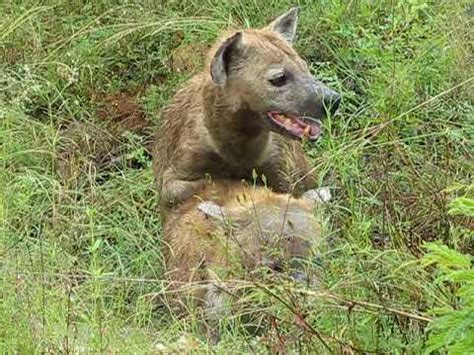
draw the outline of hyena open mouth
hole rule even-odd
[[[315,141],[319,138],[322,132],[322,124],[320,120],[305,116],[296,117],[296,116],[284,114],[276,112],[268,112],[267,115],[271,124],[276,129],[278,133],[285,133],[295,138],[303,140],[304,139]]]

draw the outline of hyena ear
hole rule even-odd
[[[220,86],[224,86],[227,80],[227,77],[229,73],[229,66],[232,54],[233,56],[241,43],[242,37],[242,32],[236,32],[235,34],[225,40],[217,50],[211,62],[210,68],[210,72],[212,80],[216,85]]]
[[[267,26],[266,28],[275,32],[279,34],[291,45],[292,45],[296,36],[296,30],[298,19],[299,7],[294,7],[284,14],[280,16]]]
[[[214,202],[210,201],[205,201],[200,203],[197,207],[199,211],[203,212],[206,216],[206,217],[211,218],[220,222],[225,222],[226,218],[226,212],[224,207],[220,206]]]
[[[312,189],[305,192],[301,197],[306,200],[316,205],[317,204],[323,204],[330,201],[332,198],[331,192],[329,187],[323,187],[316,189]]]

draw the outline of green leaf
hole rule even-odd
[[[437,264],[443,269],[466,269],[470,267],[471,263],[471,258],[468,256],[455,251],[456,250],[451,249],[445,245],[434,243],[425,243],[424,246],[430,252],[424,256],[422,260],[422,264],[425,265]]]
[[[467,310],[456,311],[435,320],[429,325],[428,330],[436,333],[431,335],[428,341],[429,346],[428,349],[429,352],[436,350],[442,347],[448,347],[452,344],[465,342],[474,336],[474,309],[465,309]]]
[[[448,207],[449,207],[448,213],[452,215],[461,215],[470,217],[474,217],[474,199],[466,197],[458,197],[451,202]]]

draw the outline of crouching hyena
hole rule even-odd
[[[174,96],[171,102],[161,113],[161,122],[153,152],[153,167],[160,195],[163,212],[189,198],[204,185],[206,174],[218,179],[252,179],[253,168],[260,175],[265,175],[267,184],[273,191],[291,193],[297,196],[303,191],[312,188],[313,180],[300,140],[316,141],[321,133],[321,120],[329,112],[334,113],[337,109],[340,99],[339,95],[325,86],[311,75],[306,64],[298,55],[292,47],[296,31],[298,10],[294,8],[281,16],[265,28],[244,30],[225,35],[210,52],[207,66],[204,71],[193,78]]]

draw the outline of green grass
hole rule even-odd
[[[213,41],[222,29],[262,25],[291,6],[291,1],[143,1],[132,4],[105,0],[92,2],[10,1],[0,3],[0,121],[2,222],[0,252],[0,349],[1,353],[80,352],[136,353],[189,350],[212,351],[197,332],[196,317],[176,320],[156,300],[165,288],[160,239],[161,229],[147,143],[159,119],[157,112],[191,74],[202,67],[200,51]],[[326,234],[330,244],[320,250],[318,269],[324,270],[324,282],[329,291],[323,294],[270,283],[259,285],[250,302],[253,311],[267,309],[260,313],[266,332],[259,338],[248,336],[234,320],[213,352],[262,352],[283,347],[291,351],[329,353],[347,349],[379,352],[416,353],[428,349],[429,324],[437,309],[461,308],[455,284],[439,281],[434,268],[421,263],[424,242],[437,241],[465,254],[473,254],[472,216],[449,213],[451,199],[472,199],[473,78],[472,63],[472,8],[467,1],[440,0],[358,1],[302,1],[297,49],[309,63],[315,75],[343,93],[344,101],[339,115],[326,122],[325,136],[318,146],[307,149],[322,184],[337,187],[335,201],[328,207]],[[124,92],[131,104],[115,115],[110,96]],[[148,126],[141,130],[127,125],[126,117],[139,117]],[[175,63],[185,60],[184,70]],[[178,58],[178,46],[185,54]]]

